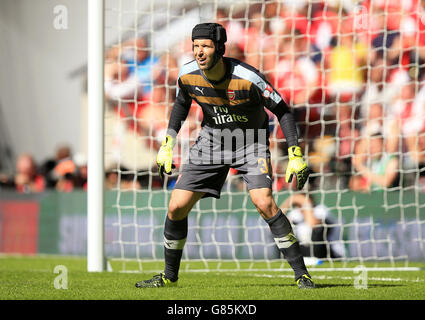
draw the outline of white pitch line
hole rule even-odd
[[[393,278],[371,277],[366,278],[369,280],[376,281],[398,282],[404,281],[405,282],[413,282],[417,283],[421,282],[425,282],[424,278],[423,280],[418,278],[414,280],[409,279]],[[312,278],[320,280],[338,279],[347,280],[354,280],[355,276],[351,277],[347,276],[334,276],[320,275],[316,275]],[[269,275],[265,274],[261,275],[255,274],[252,276],[256,277],[273,278],[279,277],[277,278],[293,278],[293,275]]]
[[[237,270],[233,269],[187,269],[182,270],[182,272],[293,272],[293,270],[289,268],[284,268],[280,269],[241,269]],[[420,271],[425,269],[418,267],[369,267],[361,266],[362,270],[371,271],[371,272],[376,271]],[[308,268],[309,271],[319,272],[320,271],[329,272],[340,271],[353,272],[358,270],[359,265],[357,268]]]
[[[293,272],[293,270],[288,268],[282,269],[241,269],[239,270],[231,269],[184,269],[180,272],[195,273],[212,273],[210,272],[219,273],[230,273],[253,272]],[[386,271],[420,271],[424,269],[417,267],[392,267],[384,268],[375,267],[369,268],[365,267],[361,269],[370,272],[377,271],[381,272]],[[340,271],[351,272],[358,271],[358,268],[310,268],[307,270],[314,272],[329,272]],[[140,273],[148,271],[151,272],[163,272],[163,270],[152,270],[121,270],[117,272],[122,273]]]

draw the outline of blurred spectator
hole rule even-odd
[[[323,5],[320,9],[313,13],[311,26],[310,29],[310,33],[313,43],[318,49],[322,51],[326,51],[330,47],[332,39],[338,34],[338,26],[340,22],[340,18],[339,9],[337,6],[331,4],[327,4],[325,8]]]
[[[161,75],[155,72],[159,59],[149,53],[145,38],[133,38],[126,41],[119,46],[113,46],[106,55],[105,74],[105,94],[119,116],[126,122],[129,129],[138,131],[142,129],[137,122],[138,111],[146,104],[142,101],[150,100],[156,80],[156,78]]]
[[[373,131],[375,127],[380,127],[385,138],[385,145],[387,152],[392,153],[398,152],[401,146],[399,140],[399,134],[407,135],[411,132],[418,132],[422,128],[424,115],[425,91],[421,94],[415,94],[416,90],[417,82],[412,79],[407,70],[400,68],[393,70],[386,80],[381,78],[382,69],[386,68],[382,59],[378,58],[376,62],[377,68],[373,68],[370,73],[371,79],[363,96],[361,102],[360,116],[362,120],[362,135],[367,135],[369,131]]]
[[[130,170],[122,166],[118,168],[113,168],[106,170],[105,177],[105,190],[120,190],[124,191],[133,190],[140,190],[142,186],[140,181],[145,179],[140,177],[138,173]]]
[[[45,179],[46,183],[46,189],[50,189],[55,187],[57,180],[57,179],[54,174],[54,169],[56,165],[56,160],[54,159],[48,159],[41,165],[40,170],[40,174],[42,174]]]
[[[403,160],[403,165],[406,172],[405,175],[407,184],[416,183],[424,192],[425,180],[425,109],[425,84],[424,82],[416,95],[414,93],[415,83],[411,83],[401,90],[405,93],[403,98],[410,98],[414,95],[412,103],[406,103],[405,107],[401,115],[393,120],[393,128],[394,134],[403,137],[403,143],[400,150],[408,152],[402,152]]]
[[[367,59],[367,45],[360,41],[354,32],[355,22],[353,18],[348,15],[343,14],[340,21],[338,37],[334,38],[331,44],[332,46],[325,54],[325,68],[327,92],[334,104],[333,112],[329,113],[329,109],[322,111],[332,117],[336,121],[335,134],[338,139],[335,170],[340,177],[343,185],[348,184],[349,177],[351,173],[351,157],[354,152],[354,148],[355,142],[359,135],[358,125],[356,121],[358,117],[358,104],[361,94],[364,89],[365,74]]]
[[[121,167],[118,173],[118,178],[120,183],[119,185],[119,189],[124,191],[129,190],[139,190],[141,189],[141,185],[137,172],[135,172],[124,167]]]
[[[416,95],[416,87],[417,83],[411,79],[406,71],[402,71],[405,75],[404,81],[400,83],[399,92],[393,101],[388,111],[388,117],[399,124],[402,136],[415,135],[421,131],[425,122],[425,89],[424,85]]]
[[[276,49],[273,42],[273,39],[270,27],[270,17],[265,16],[258,10],[252,10],[249,19],[249,27],[245,31],[243,49],[245,56],[245,62],[268,75],[264,70],[265,61],[270,59],[269,54],[273,54]]]
[[[356,152],[352,159],[354,167],[358,174],[352,176],[350,180],[350,188],[355,191],[369,192],[375,190],[380,190],[396,186],[398,183],[398,171],[399,161],[397,155],[387,153],[384,146],[384,141],[381,130],[378,128],[370,137],[369,139],[362,139],[356,149]]]
[[[279,61],[288,61],[293,64],[299,58],[305,57],[310,59],[315,63],[321,58],[318,50],[311,42],[310,36],[308,28],[309,22],[305,15],[307,6],[305,1],[296,1],[298,2],[286,3],[279,6],[280,10],[271,20],[270,25],[271,34],[270,41],[267,48],[267,59],[264,59],[263,69],[265,75],[273,73],[269,76],[273,79],[279,76],[280,70]],[[295,86],[294,90],[299,90]]]
[[[330,210],[324,205],[316,204],[313,198],[304,193],[291,195],[279,206],[289,219],[294,225],[294,232],[296,237],[300,242],[301,251],[304,257],[312,256],[318,258],[337,258],[344,256],[344,249],[341,239],[339,237],[340,233],[338,225]]]
[[[119,188],[118,179],[118,175],[117,171],[111,168],[112,169],[106,169],[105,176],[105,189],[108,190],[112,190],[118,188]]]
[[[399,128],[397,122],[391,119],[385,114],[383,104],[375,103],[370,105],[368,109],[368,113],[362,117],[361,130],[361,139],[366,140],[370,139],[376,132],[382,132],[384,140],[384,144],[385,150],[389,153],[396,153],[399,149]],[[365,144],[358,144],[360,145],[355,147],[357,148]],[[361,151],[357,151],[354,153],[358,153]],[[367,152],[364,150],[360,152]]]
[[[227,8],[218,8],[216,14],[216,22],[222,25],[226,30],[227,34],[227,38],[226,47],[231,47],[237,46],[243,52],[244,42],[244,36],[240,36],[244,34],[244,27],[240,21],[234,19]],[[226,48],[226,52],[227,54],[228,48]]]
[[[105,65],[105,94],[106,98],[115,101],[125,99],[132,99],[142,97],[142,92],[141,87],[137,80],[136,74],[130,75],[129,70],[125,64],[118,62],[112,62]]]
[[[119,46],[114,46],[106,53],[105,78],[105,92],[108,97],[115,100],[129,98],[138,100],[144,95],[150,93],[153,84],[152,69],[158,61],[158,58],[150,55],[147,46],[146,39],[142,38],[133,38],[124,42]]]
[[[5,189],[14,189],[15,185],[13,180],[8,174],[4,173],[0,173],[0,190]]]
[[[408,152],[407,154],[408,156],[406,165],[407,169],[411,170],[413,169],[416,175],[413,177],[414,181],[423,192],[425,192],[425,125],[422,130],[419,134],[406,137],[406,143]]]
[[[337,112],[337,123],[335,135],[337,139],[334,167],[335,172],[338,176],[340,180],[340,186],[343,188],[348,187],[350,177],[352,173],[352,157],[355,152],[355,145],[360,136],[360,132],[355,120],[356,118],[355,109],[348,105],[338,107]]]
[[[87,166],[87,160],[85,155],[81,153],[77,153],[73,158],[74,164],[75,162],[76,170],[73,178],[74,182],[74,188],[80,189],[87,190],[87,173],[88,175]]]
[[[161,139],[167,128],[169,115],[171,112],[171,107],[175,97],[176,91],[176,86],[178,74],[178,63],[176,57],[168,53],[161,55],[161,56],[158,62],[152,70],[155,81],[155,84],[149,94],[145,95],[142,101],[139,100],[136,114],[141,131],[141,135],[152,137],[154,141]],[[149,142],[149,146],[153,142]]]
[[[74,172],[76,167],[75,164],[72,159],[72,156],[70,147],[66,145],[59,146],[56,152],[56,164],[54,168],[54,172],[57,177],[59,177],[63,176],[68,173],[72,173]]]
[[[300,130],[300,137],[306,139],[316,136],[320,125],[312,124],[319,119],[320,109],[313,105],[316,103],[322,104],[321,89],[322,74],[320,68],[320,63],[321,57],[320,53],[312,43],[308,29],[308,20],[305,15],[306,1],[301,1],[298,3],[288,3],[280,6],[280,11],[277,16],[271,23],[274,44],[271,48],[270,58],[265,60],[264,69],[269,75],[269,79],[272,84],[278,91],[286,102],[293,108],[293,112]]]
[[[184,40],[175,47],[174,53],[178,68],[180,68],[185,64],[193,60],[194,60],[194,58],[192,50],[192,42],[191,37],[186,37]],[[178,74],[178,69],[177,72]]]
[[[53,170],[54,175],[57,179],[56,186],[55,185],[56,190],[65,192],[69,192],[73,191],[74,187],[74,177],[76,173],[77,169],[76,165],[73,160],[71,150],[69,146],[63,145],[58,148],[56,154],[56,164]]]
[[[45,189],[45,180],[43,176],[38,173],[36,165],[34,160],[32,156],[28,153],[24,153],[19,156],[16,162],[16,173],[14,179],[16,190],[20,193],[24,193],[43,192]]]
[[[271,82],[275,85],[279,92],[290,105],[295,107],[300,106],[304,106],[309,102],[310,98],[319,87],[320,72],[315,63],[311,58],[311,52],[307,37],[297,29],[294,32],[294,37],[282,43],[281,52],[282,57],[278,62],[271,77]]]
[[[105,91],[110,108],[106,112],[113,117],[107,120],[107,130],[112,136],[106,140],[106,148],[109,155],[106,161],[109,167],[110,162],[116,162],[119,156],[121,164],[129,168],[146,172],[151,169],[153,155],[158,148],[157,138],[166,128],[169,114],[174,97],[178,72],[178,62],[174,55],[167,53],[160,56],[153,55],[144,37],[136,37],[128,40],[111,48],[106,55],[105,76]],[[123,183],[129,179],[122,179]],[[117,116],[111,115],[113,111]]]
[[[131,39],[127,42],[129,45],[122,54],[121,58],[128,68],[128,70],[130,77],[134,74],[136,77],[138,84],[140,84],[142,89],[142,94],[146,95],[150,93],[155,82],[156,75],[154,75],[153,70],[158,62],[159,58],[153,55],[147,47],[147,42],[145,38],[138,37],[140,38]]]
[[[309,166],[313,173],[317,173],[317,175],[310,175],[309,180],[310,187],[320,189],[330,189],[334,188],[335,184],[335,180],[332,174],[335,168],[335,159],[336,145],[335,138],[331,136],[325,136],[314,139],[313,144],[313,150],[308,153]]]
[[[359,94],[364,87],[365,74],[367,58],[367,46],[358,40],[355,33],[353,33],[353,19],[343,15],[340,28],[341,32],[334,40],[334,47],[329,50],[326,56],[325,64],[329,71],[327,74],[327,87],[330,95],[335,98],[337,102],[346,103],[352,101],[355,96]]]
[[[407,92],[407,96],[406,98],[409,102],[413,96],[413,99],[408,116],[405,122],[405,127],[403,132],[406,136],[413,135],[417,135],[421,133],[425,127],[425,81],[423,81],[419,91],[415,96],[415,92],[416,82],[412,83],[409,87],[410,91]]]
[[[245,61],[245,57],[243,52],[241,48],[236,44],[232,43],[233,44],[226,45],[226,56],[228,57],[237,59],[243,62]]]
[[[224,8],[218,8],[216,14],[216,22],[222,25],[226,29],[227,35],[226,49],[225,56],[233,58],[243,61],[245,60],[245,56],[243,51],[245,39],[244,34],[245,30],[243,24],[239,21],[234,18],[231,13],[228,9],[223,7]]]
[[[44,176],[46,183],[46,188],[50,189],[55,188],[59,178],[63,175],[63,171],[66,171],[67,163],[62,166],[57,165],[63,160],[71,158],[71,151],[69,146],[65,145],[57,146],[54,157],[48,159],[44,161],[40,168],[40,173]]]
[[[64,192],[70,192],[74,191],[74,182],[73,175],[69,173],[68,173],[61,177],[59,178],[55,188],[56,188],[57,191]]]
[[[385,60],[381,57],[378,57],[370,62],[370,67],[368,73],[367,81],[365,89],[361,97],[360,104],[359,117],[364,120],[363,127],[370,119],[371,113],[376,114],[377,109],[376,105],[379,105],[381,109],[378,113],[382,119],[378,119],[382,122],[385,122],[386,115],[391,104],[397,95],[400,89],[400,84],[405,81],[399,77],[389,77]],[[384,130],[386,130],[386,126],[384,124]],[[374,107],[375,111],[371,110]]]

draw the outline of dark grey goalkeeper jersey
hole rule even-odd
[[[179,132],[182,123],[186,118],[193,100],[199,104],[203,111],[203,120],[201,126],[214,129],[227,129],[232,131],[236,129],[249,132],[260,129],[266,130],[268,138],[269,129],[268,116],[264,109],[266,107],[277,116],[288,143],[288,146],[297,145],[298,139],[294,121],[291,113],[286,103],[260,72],[251,66],[238,60],[223,57],[227,72],[221,81],[215,82],[208,80],[198,66],[195,60],[184,65],[180,71],[178,81],[177,97],[172,111],[168,129],[168,133],[174,136]]]
[[[298,145],[298,138],[294,119],[287,105],[281,97],[258,70],[235,59],[223,58],[227,72],[221,81],[213,82],[207,79],[200,70],[196,61],[192,61],[182,67],[179,74],[177,96],[171,115],[167,133],[176,136],[188,114],[193,99],[200,105],[203,111],[202,129],[195,143],[190,147],[188,159],[183,159],[183,166],[177,182],[174,188],[205,193],[204,197],[214,197],[219,198],[230,168],[237,169],[246,183],[248,190],[259,188],[272,188],[272,172],[269,148],[269,120],[264,106],[276,115],[278,119],[289,146]]]

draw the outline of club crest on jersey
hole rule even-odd
[[[233,101],[235,98],[235,91],[233,90],[227,90],[227,94],[230,101]]]
[[[273,88],[269,85],[267,85],[263,92],[263,96],[266,98],[270,98],[270,97],[273,92]]]

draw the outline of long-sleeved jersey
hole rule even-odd
[[[193,99],[201,106],[203,113],[202,127],[206,126],[215,129],[227,129],[231,130],[240,129],[265,129],[269,133],[269,118],[263,107],[268,108],[278,119],[289,146],[298,145],[298,138],[294,118],[288,106],[278,93],[258,70],[247,64],[232,58],[222,57],[226,67],[226,72],[222,80],[215,82],[206,78],[195,60],[184,65],[179,72],[177,94],[168,126],[168,134],[176,136],[180,129],[182,122],[186,119]]]

